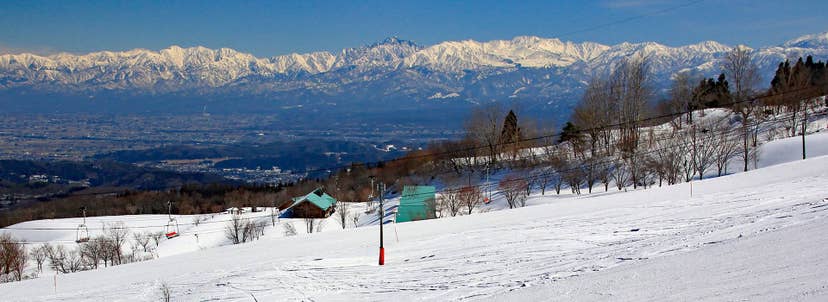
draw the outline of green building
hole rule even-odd
[[[399,206],[397,211],[396,222],[404,222],[431,219],[436,218],[435,209],[435,197],[436,189],[432,186],[405,186],[402,193]]]
[[[285,211],[282,217],[289,218],[328,218],[335,210],[336,199],[335,199],[324,192],[321,188],[318,188],[304,196],[292,198],[292,203]]]

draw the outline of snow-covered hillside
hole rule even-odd
[[[828,254],[826,250],[828,239],[823,233],[828,226],[828,218],[811,220],[806,223],[731,241],[711,244],[707,247],[683,254],[672,255],[645,261],[637,265],[618,266],[607,270],[566,279],[547,286],[532,287],[498,295],[492,300],[499,301],[639,301],[650,300],[697,301],[824,301],[828,295],[826,287],[826,272],[828,268]]]
[[[87,217],[85,231],[78,226],[84,223],[83,218],[69,218],[29,221],[16,224],[0,230],[9,234],[20,240],[25,240],[30,248],[45,243],[64,246],[70,249],[75,249],[78,245],[75,241],[82,237],[93,238],[104,235],[107,229],[121,222],[127,231],[127,238],[130,242],[123,247],[123,254],[129,254],[133,248],[141,249],[132,241],[134,234],[146,234],[175,232],[180,235],[172,239],[161,238],[160,242],[151,244],[151,257],[160,258],[233,244],[225,235],[227,226],[234,217],[230,212],[198,215],[132,215]],[[243,222],[251,221],[266,225],[265,236],[269,238],[285,237],[285,225],[290,224],[297,233],[308,233],[303,219],[288,219],[279,217],[279,212],[271,208],[259,208],[253,213],[249,207],[242,209],[243,213],[236,216]],[[377,224],[378,220],[375,212],[367,213],[365,204],[348,204],[348,212],[359,216],[358,226]],[[334,215],[326,219],[315,222],[315,232],[326,232],[341,229],[341,223],[338,217]],[[399,199],[395,199],[384,204],[389,218]],[[347,227],[354,227],[353,218],[349,217],[346,222]]]
[[[500,299],[509,301],[545,299],[608,300],[651,300],[700,298],[738,300],[823,300],[828,298],[828,272],[825,268],[828,249],[823,231],[828,224],[828,156],[819,156],[825,150],[826,134],[809,134],[811,156],[809,160],[786,159],[787,154],[798,154],[801,141],[795,137],[765,144],[762,154],[770,160],[757,170],[694,182],[692,198],[688,183],[644,190],[560,196],[531,196],[526,208],[385,226],[386,266],[377,266],[377,225],[341,230],[332,225],[329,232],[284,237],[275,234],[247,244],[198,250],[149,261],[65,275],[50,277],[0,285],[6,301],[156,301],[161,283],[170,285],[174,301],[269,301],[290,300],[339,301]]]

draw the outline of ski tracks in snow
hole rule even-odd
[[[193,264],[179,274],[164,274],[178,301],[325,301],[432,300],[455,301],[485,298],[524,287],[549,284],[613,267],[686,252],[828,217],[828,187],[825,182],[826,172],[809,172],[807,176],[784,179],[778,176],[758,185],[738,187],[745,178],[713,179],[708,193],[702,182],[693,198],[688,198],[679,186],[595,197],[589,196],[549,200],[552,204],[466,217],[399,225],[399,243],[391,231],[386,232],[387,264],[381,267],[376,265],[375,227],[253,244],[194,255]],[[157,281],[105,284],[84,291],[48,296],[51,300],[74,301],[101,300],[137,300],[155,287]],[[153,262],[133,264],[143,272],[159,272]],[[93,280],[95,272],[76,273],[78,280]],[[715,190],[725,182],[737,188]],[[125,267],[113,267],[112,275]],[[286,244],[284,253],[279,250],[279,244]],[[216,269],[205,264],[218,262]],[[238,265],[231,258],[238,254]],[[229,258],[216,260],[216,255]]]

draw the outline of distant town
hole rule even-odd
[[[345,140],[371,146],[380,152],[402,152],[422,147],[429,141],[457,137],[462,130],[412,124],[389,124],[369,128],[365,124],[338,122],[325,129],[317,129],[300,125],[287,127],[276,115],[213,115],[203,113],[192,115],[108,115],[86,114],[25,114],[5,115],[0,118],[0,159],[44,161],[80,161],[94,159],[98,156],[120,151],[145,150],[170,146],[188,146],[208,149],[229,146],[257,146],[276,143],[288,143],[299,140]],[[216,164],[226,160],[242,160],[238,157],[218,158],[177,158],[173,157],[134,163],[142,166],[187,173],[211,173],[230,179],[251,183],[272,184],[306,177],[305,173],[294,173],[304,167],[288,168],[267,164],[217,168]],[[28,175],[35,181],[59,182],[53,175]],[[324,155],[340,161],[343,154],[327,151]],[[359,158],[359,154],[350,154],[351,158]]]

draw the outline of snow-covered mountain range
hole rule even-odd
[[[590,42],[577,43],[522,35],[511,40],[479,41],[449,41],[426,47],[405,40],[390,38],[376,44],[346,49],[336,53],[318,52],[261,58],[231,49],[185,48],[174,46],[158,51],[139,49],[121,52],[102,51],[82,55],[64,54],[41,56],[27,53],[0,55],[0,98],[8,104],[37,95],[49,95],[50,99],[64,95],[92,97],[119,95],[122,99],[137,96],[173,96],[177,98],[207,98],[219,102],[223,99],[257,99],[265,106],[336,104],[344,108],[370,100],[405,106],[426,103],[478,103],[492,101],[520,100],[552,109],[568,109],[582,90],[585,82],[592,74],[603,72],[625,57],[644,55],[650,57],[659,87],[665,87],[673,73],[686,69],[694,69],[708,77],[719,73],[719,60],[732,46],[710,41],[675,48],[652,42],[606,45]],[[799,37],[783,44],[754,50],[763,75],[770,78],[777,64],[787,58],[812,55],[817,59],[828,60],[828,32]]]

